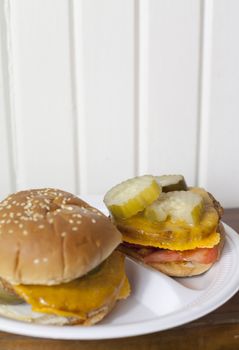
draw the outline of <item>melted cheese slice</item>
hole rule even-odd
[[[206,191],[198,188],[194,188],[190,190],[197,193],[203,197],[204,205],[204,210],[200,222],[196,225],[189,225],[182,221],[173,222],[168,219],[162,222],[152,221],[146,219],[142,212],[130,218],[122,220],[118,219],[115,221],[117,226],[123,235],[123,240],[130,243],[173,250],[186,250],[198,248],[210,248],[219,243],[220,239],[220,234],[216,232],[219,221],[219,217],[217,212],[213,205],[213,203]]]
[[[18,285],[13,287],[16,291],[27,303],[31,304],[33,311],[48,313],[69,317],[78,317],[85,320],[91,313],[113,304],[115,300],[126,298],[130,292],[130,288],[128,280],[125,274],[124,263],[124,256],[119,252],[113,252],[112,255],[97,268],[85,276],[71,282],[54,286],[34,285]]]

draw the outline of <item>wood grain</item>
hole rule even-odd
[[[154,350],[158,349],[163,350],[191,350],[233,350],[239,349],[239,292],[236,295],[221,307],[209,314],[195,321],[173,329],[148,335],[119,339],[91,341],[70,341],[41,339],[21,336],[0,332],[0,349],[9,350],[17,350],[21,349],[28,350],[41,350],[45,349],[58,350],[105,350],[109,349],[120,350],[145,350],[147,349]],[[224,221],[239,232],[239,209],[229,209],[225,211]],[[61,330],[64,332],[64,328]]]

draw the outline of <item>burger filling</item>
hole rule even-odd
[[[156,263],[179,262],[188,262],[206,264],[210,264],[214,262],[219,259],[221,249],[219,244],[211,248],[198,248],[190,250],[181,251],[162,249],[151,247],[145,247],[143,248],[136,245],[123,243],[120,249],[124,252],[142,261],[147,264]]]
[[[197,193],[203,198],[203,208],[200,220],[196,223],[190,225],[182,220],[173,220],[169,217],[163,221],[149,220],[145,215],[143,211],[130,218],[124,219],[113,218],[123,235],[124,244],[121,244],[120,250],[142,261],[147,264],[174,262],[188,262],[206,264],[210,264],[218,260],[223,242],[222,237],[218,231],[218,225],[220,218],[220,214],[212,199],[204,189],[194,188],[189,191]]]
[[[130,290],[129,284],[124,270],[124,256],[119,252],[113,252],[110,257],[105,260],[101,265],[86,275],[80,278],[67,283],[52,286],[36,285],[20,285],[14,286],[15,291],[28,303],[32,306],[33,311],[54,314],[69,317],[76,317],[85,320],[93,313],[104,308],[110,307],[117,300],[126,298],[129,294]]]

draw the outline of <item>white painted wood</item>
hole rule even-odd
[[[3,1],[0,4],[0,162],[1,166],[0,177],[0,200],[15,190],[15,181],[13,163],[13,158],[11,141],[10,104],[9,87],[8,54],[7,32],[5,11]]]
[[[75,143],[73,129],[74,124],[73,117],[74,117],[71,80],[71,63],[69,13],[69,0],[20,0],[7,0],[10,4],[11,17],[12,51],[15,97],[15,113],[17,132],[18,166],[17,170],[18,188],[29,187],[54,186],[68,190],[75,191],[75,164],[74,147]]]
[[[133,176],[135,172],[135,144],[134,123],[135,119],[134,92],[134,4],[133,0],[114,1],[110,0],[83,0],[79,2],[75,1],[75,36],[77,52],[76,57],[81,59],[76,59],[79,89],[78,100],[78,111],[85,114],[79,116],[79,138],[84,137],[84,146],[80,140],[79,149],[79,167],[83,166],[83,183],[82,193],[103,193],[110,187],[123,179]],[[81,104],[83,100],[83,110]]]
[[[85,195],[104,193],[107,189],[120,181],[137,174],[183,173],[190,184],[198,184],[207,188],[227,207],[239,206],[239,189],[231,179],[239,177],[239,164],[237,160],[239,119],[239,45],[237,41],[239,4],[238,0],[179,0],[50,0],[5,0],[0,3],[0,164],[4,165],[1,170],[0,197],[14,190],[29,187],[54,186]]]
[[[203,2],[202,10],[201,33],[202,33],[201,38],[201,80],[199,97],[199,132],[198,155],[198,185],[202,187],[207,187],[207,166],[208,162],[209,134],[210,114],[211,92],[211,70],[212,64],[211,60],[212,54],[213,30],[213,20],[214,0],[208,0]]]
[[[216,195],[225,206],[239,207],[239,187],[237,183],[239,176],[239,158],[238,154],[239,148],[239,139],[238,135],[239,125],[239,43],[238,39],[239,25],[238,17],[239,9],[239,2],[236,0],[220,0],[214,2],[212,38],[211,76],[210,77],[211,83],[210,102],[209,111],[210,119],[208,127],[209,140],[208,141],[208,154],[207,161],[204,165],[207,170],[205,184],[210,191]]]
[[[200,43],[200,2],[188,0],[175,1],[171,0],[150,0],[148,6],[149,17],[148,42],[148,112],[147,116],[148,120],[148,172],[156,174],[169,173],[184,173],[190,184],[196,183],[197,154],[198,99]]]
[[[136,54],[137,56],[138,70],[136,74],[138,75],[138,84],[137,88],[138,96],[138,137],[137,152],[138,160],[138,174],[145,174],[149,172],[148,165],[148,149],[150,141],[149,136],[148,122],[149,116],[149,83],[148,79],[149,75],[149,54],[148,56],[149,44],[149,0],[139,0],[138,3],[138,9],[137,13],[138,15],[138,45]]]

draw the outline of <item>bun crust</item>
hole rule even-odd
[[[46,189],[36,189],[18,192],[9,196],[0,203],[0,276],[11,284],[37,284],[52,285],[66,282],[82,276],[94,268],[107,258],[121,242],[121,234],[106,216],[88,204],[70,193],[55,189],[48,188]]]

